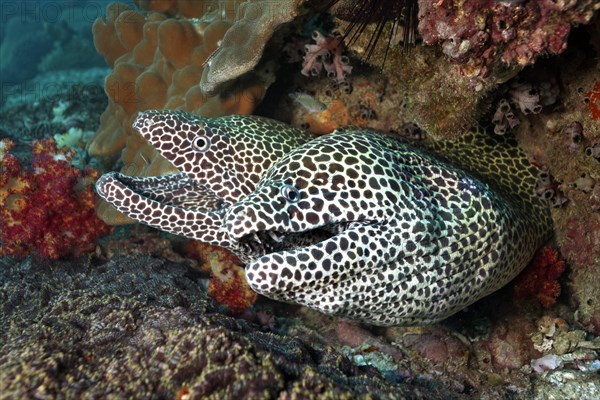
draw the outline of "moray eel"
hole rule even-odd
[[[550,213],[534,194],[536,172],[516,146],[477,132],[465,135],[461,142],[434,143],[429,150],[422,150],[388,137],[358,128],[348,128],[315,139],[295,149],[271,166],[252,193],[225,210],[225,226],[231,241],[263,249],[262,254],[245,266],[247,281],[256,292],[277,300],[304,305],[324,313],[382,326],[432,323],[444,319],[503,286],[520,272],[551,233]],[[316,229],[328,232],[328,237],[303,245],[271,251],[273,239],[301,233],[305,238]]]
[[[222,216],[226,208],[254,190],[259,180],[275,161],[310,138],[304,130],[292,128],[280,122],[256,116],[235,115],[213,118],[207,118],[179,111],[163,110],[142,111],[132,125],[163,156],[182,172],[158,177],[136,177],[114,172],[103,175],[96,183],[96,192],[104,199],[124,214],[138,221],[159,229],[230,249],[245,259],[257,255],[246,245],[246,253],[231,242],[223,229]]]
[[[134,125],[166,158],[181,170],[180,174],[142,178],[113,173],[105,175],[96,183],[98,194],[131,218],[163,230],[230,249],[246,262],[246,276],[252,288],[265,296],[282,301],[300,304],[334,315],[382,326],[431,323],[444,319],[504,285],[518,274],[551,233],[550,213],[535,195],[536,172],[515,144],[474,131],[455,142],[434,143],[426,151],[381,134],[351,127],[308,141],[305,133],[281,123],[251,116],[204,118],[177,112],[151,111],[140,114]]]

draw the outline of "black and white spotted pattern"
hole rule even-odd
[[[259,183],[254,192],[225,211],[226,228],[232,242],[252,243],[255,248],[269,244],[270,238],[310,232],[315,229],[329,231],[331,236],[305,246],[265,253],[246,266],[246,276],[253,289],[270,298],[304,305],[324,312],[378,325],[422,324],[441,320],[501,287],[517,275],[550,232],[548,211],[515,194],[503,195],[475,177],[420,150],[381,135],[347,129],[311,141],[297,148],[274,164]]]
[[[178,111],[162,110],[150,110],[139,114],[133,125],[160,153],[182,172],[158,177],[133,177],[118,173],[105,174],[96,183],[97,193],[119,211],[135,220],[162,230],[227,248],[245,259],[257,256],[256,249],[245,247],[240,248],[237,243],[231,243],[223,228],[222,217],[225,208],[253,191],[260,178],[275,161],[309,138],[306,132],[275,121],[256,116],[235,115],[215,118],[206,118]]]
[[[430,149],[446,160],[377,133],[346,128],[308,142],[305,133],[280,123],[253,116],[202,118],[178,112],[151,111],[140,114],[135,125],[182,173],[161,177],[136,178],[117,173],[105,174],[97,183],[98,194],[130,217],[163,230],[225,247],[247,260],[246,277],[256,291],[274,299],[305,305],[320,311],[378,325],[420,324],[439,321],[501,287],[520,271],[552,230],[549,214],[534,194],[535,172],[522,154],[479,134],[465,135],[462,143],[433,144]]]
[[[173,164],[177,169],[206,186],[226,203],[231,204],[253,191],[257,182],[272,163],[295,147],[307,141],[309,137],[305,131],[293,128],[280,122],[256,116],[233,115],[215,118],[207,118],[179,111],[163,110],[148,110],[140,113],[132,125],[159,153]]]

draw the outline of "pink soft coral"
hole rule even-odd
[[[24,257],[33,252],[45,258],[55,259],[71,255],[77,256],[94,249],[97,238],[108,233],[110,229],[106,224],[97,218],[94,207],[95,200],[92,183],[99,177],[97,171],[90,169],[82,171],[71,165],[72,152],[58,149],[53,138],[47,138],[33,143],[33,162],[30,170],[23,169],[17,158],[8,152],[13,144],[7,140],[0,141],[0,220],[0,255]]]
[[[338,35],[336,36],[326,36],[315,30],[312,35],[316,43],[305,45],[306,53],[303,59],[303,67],[301,73],[306,76],[318,76],[324,67],[329,77],[333,78],[338,84],[345,80],[347,74],[351,74],[352,68],[348,63],[348,58],[343,55],[345,48],[342,37]]]

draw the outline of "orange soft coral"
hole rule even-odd
[[[58,149],[53,138],[47,138],[33,143],[33,162],[30,170],[24,170],[15,156],[8,153],[13,144],[7,140],[0,141],[0,255],[24,257],[33,252],[43,257],[53,259],[69,256],[77,256],[94,249],[97,238],[108,233],[110,228],[96,217],[94,206],[95,200],[92,187],[99,174],[92,169],[80,170],[71,165],[72,152]]]
[[[257,293],[250,288],[246,280],[242,263],[238,260],[236,256],[221,248],[200,242],[194,241],[189,241],[185,247],[184,252],[189,256],[203,261],[202,268],[211,274],[211,278],[208,289],[209,295],[218,303],[227,307],[230,312],[234,314],[240,314],[252,305],[257,300]]]
[[[545,246],[537,252],[534,258],[523,272],[516,279],[514,288],[514,292],[517,297],[535,296],[540,303],[546,308],[554,304],[561,291],[560,283],[556,280],[561,276],[565,269],[565,265],[564,261],[558,252],[552,246]]]

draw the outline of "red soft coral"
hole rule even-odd
[[[222,248],[196,241],[190,241],[184,246],[184,251],[188,257],[191,257],[202,261],[202,269],[210,273],[211,277],[208,289],[208,294],[219,304],[226,306],[231,314],[237,315],[241,314],[247,309],[254,304],[258,295],[250,287],[245,277],[243,265],[235,255]]]
[[[33,162],[30,170],[25,170],[14,156],[8,153],[13,144],[8,139],[0,142],[0,233],[0,254],[22,258],[33,252],[43,257],[53,259],[69,256],[78,256],[94,249],[97,238],[108,233],[111,229],[95,215],[93,184],[100,174],[96,171],[90,168],[83,171],[71,165],[72,151],[58,149],[53,138],[47,138],[33,143]]]
[[[589,91],[584,94],[586,103],[588,104],[588,109],[590,116],[593,121],[597,121],[600,120],[600,82],[595,82],[594,85],[593,90]]]
[[[517,297],[535,296],[542,305],[547,308],[554,304],[561,291],[560,283],[556,280],[561,276],[565,269],[565,265],[564,261],[558,252],[552,246],[545,246],[537,252],[534,258],[527,267],[515,280],[514,292]]]

